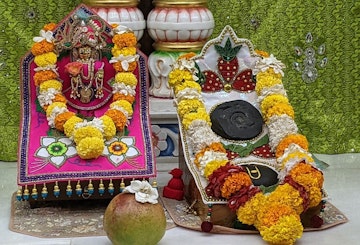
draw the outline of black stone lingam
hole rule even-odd
[[[259,135],[262,131],[263,121],[262,117],[260,113],[253,105],[246,101],[242,100],[235,100],[233,101],[225,102],[216,106],[214,110],[210,113],[210,117],[212,124],[212,130],[221,137],[225,139],[232,140],[249,140],[254,138]]]

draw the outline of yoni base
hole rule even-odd
[[[216,204],[212,206],[211,221],[214,225],[218,225],[231,228],[246,229],[252,229],[252,227],[247,225],[239,224],[239,222],[236,222],[236,213],[230,210],[226,204]],[[186,200],[189,205],[192,209],[200,218],[203,222],[206,219],[209,209],[208,205],[203,203],[200,193],[193,178],[189,183],[187,193],[185,194]],[[300,216],[302,224],[306,228],[314,228],[313,225],[312,219],[315,215],[319,215],[322,207],[321,202],[319,205],[313,208],[309,209],[304,213]]]
[[[209,206],[202,201],[201,195],[192,176],[190,172],[187,168],[185,163],[185,167],[180,165],[184,173],[182,176],[185,184],[185,198],[187,202],[196,215],[198,215],[203,222],[206,218],[208,213]],[[226,204],[216,204],[212,206],[211,222],[215,225],[218,225],[231,228],[250,229],[253,228],[236,222],[236,213],[230,210]],[[301,222],[305,228],[314,228],[313,225],[312,219],[315,215],[319,215],[321,211],[323,203],[320,203],[319,205],[313,208],[309,209],[301,215]]]

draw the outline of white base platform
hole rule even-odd
[[[358,193],[360,182],[360,154],[341,154],[337,155],[317,155],[318,158],[328,163],[331,166],[325,170],[325,187],[332,203],[347,216],[350,222],[339,225],[326,230],[314,232],[305,232],[296,245],[322,245],[359,244],[360,238],[360,197]],[[7,245],[81,245],[85,244],[90,245],[112,245],[106,236],[59,239],[43,239],[11,232],[8,228],[10,216],[10,199],[12,194],[16,189],[16,162],[0,162],[0,245]],[[259,235],[226,235],[208,234],[177,227],[167,231],[158,245],[182,245],[186,244],[190,245],[194,244],[219,245],[217,244],[236,245],[243,244],[250,245],[254,244],[259,245],[266,244]],[[173,163],[159,163],[159,167],[158,183],[160,187],[166,185],[171,176],[166,171],[166,166],[172,168],[177,165]]]

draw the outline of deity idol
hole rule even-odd
[[[79,99],[83,103],[88,103],[95,98],[99,98],[100,99],[104,96],[103,92],[104,74],[104,62],[95,59],[98,55],[92,44],[95,44],[96,42],[93,31],[90,27],[82,26],[78,37],[79,39],[75,46],[73,50],[73,58],[75,61],[69,63],[65,67],[71,78],[71,92],[70,97],[74,99]]]
[[[63,93],[68,101],[68,105],[78,112],[86,116],[94,116],[94,111],[102,108],[111,99],[112,91],[110,84],[114,76],[115,72],[108,60],[103,54],[107,52],[109,48],[106,42],[110,37],[105,35],[105,24],[95,18],[82,20],[78,19],[64,28],[64,32],[60,33],[62,38],[62,43],[61,47],[67,57],[62,57],[59,67],[59,72],[63,82]]]

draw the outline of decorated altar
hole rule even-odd
[[[39,35],[33,38],[34,43],[29,53],[24,56],[21,67],[21,93],[22,99],[21,122],[19,142],[18,181],[20,188],[17,194],[18,199],[31,200],[72,197],[89,198],[96,194],[101,197],[110,197],[121,191],[131,179],[148,179],[156,176],[148,108],[148,80],[145,55],[136,48],[137,40],[132,31],[126,27],[120,25],[110,26],[85,5],[80,5],[58,24],[51,23],[44,26]]]

